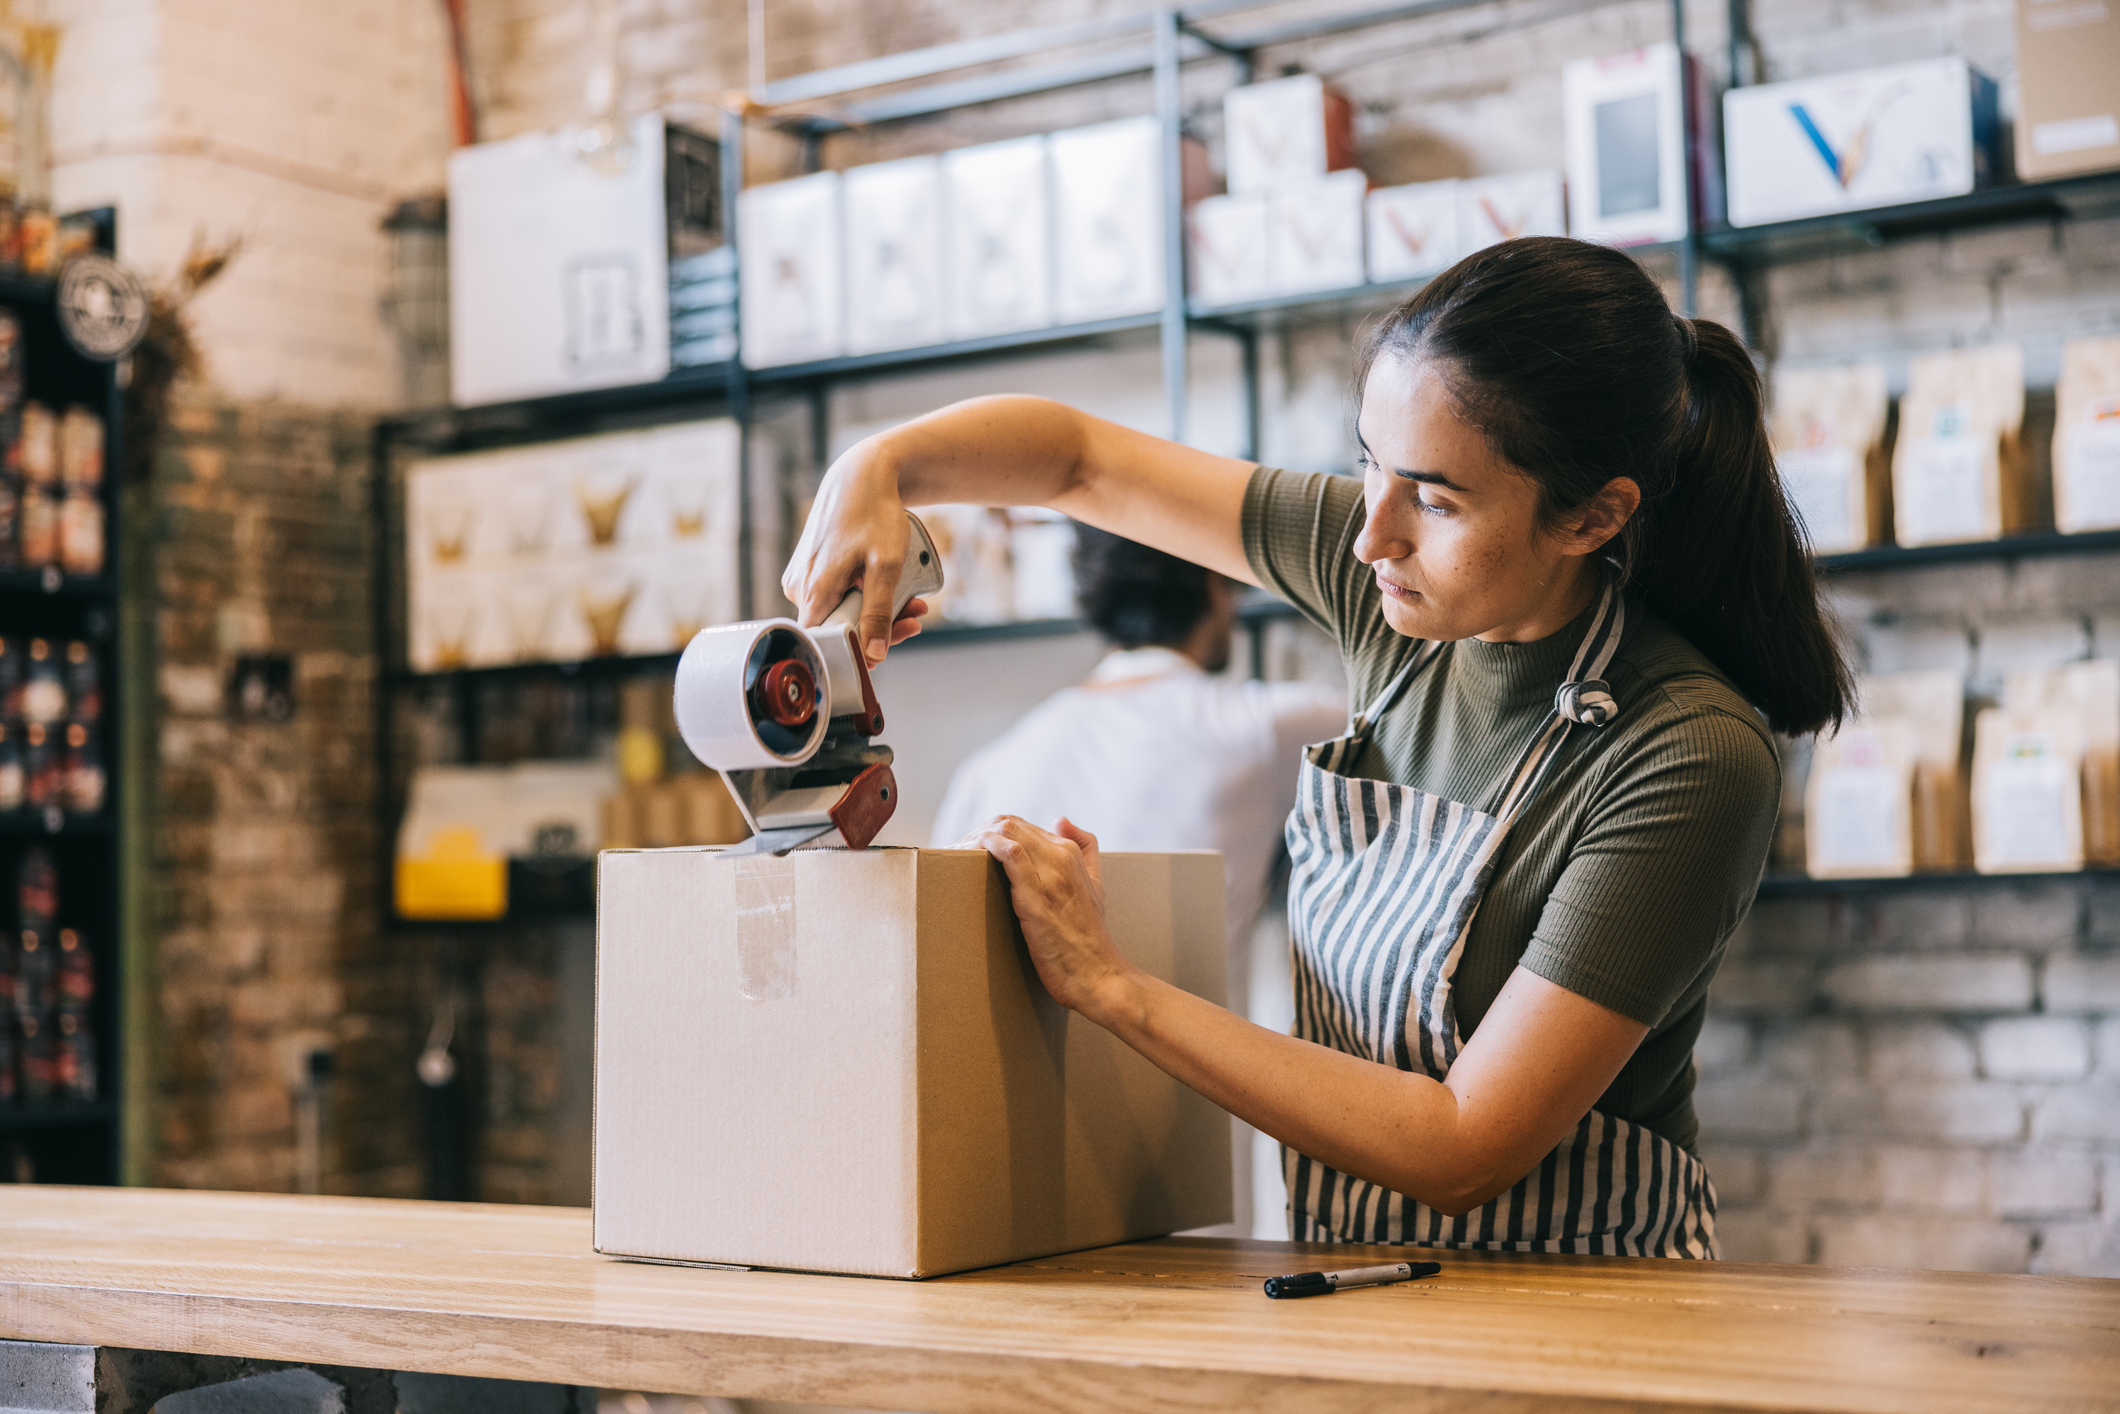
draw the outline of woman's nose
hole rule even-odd
[[[1369,506],[1353,547],[1357,559],[1365,565],[1411,557],[1414,548],[1411,540],[1394,522],[1388,511],[1388,503]]]

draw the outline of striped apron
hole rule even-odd
[[[1308,747],[1288,831],[1296,1036],[1376,1062],[1443,1080],[1462,1046],[1451,982],[1507,832],[1546,778],[1575,726],[1601,727],[1618,713],[1603,676],[1624,631],[1624,599],[1608,586],[1557,696],[1555,708],[1499,787],[1501,800],[1492,814],[1420,790],[1342,774],[1364,749],[1374,722],[1448,646],[1429,641],[1340,737]],[[1292,1237],[1296,1240],[1697,1258],[1720,1256],[1714,1233],[1715,1195],[1704,1165],[1676,1144],[1632,1122],[1592,1109],[1571,1134],[1515,1186],[1479,1209],[1456,1218],[1283,1147]]]

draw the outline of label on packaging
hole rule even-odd
[[[1845,764],[1826,770],[1815,797],[1815,817],[1806,823],[1812,834],[1812,854],[1817,865],[1836,869],[1873,869],[1883,872],[1907,867],[1904,851],[1907,779],[1904,773],[1883,765]]]
[[[2080,857],[2081,841],[2069,838],[2069,794],[2079,789],[2078,772],[2070,762],[2053,753],[2053,743],[2041,733],[2017,733],[2010,738],[2001,757],[1989,765],[1983,812],[1984,865],[2070,865]]]
[[[2064,474],[2067,480],[2068,531],[2120,527],[2120,417],[2106,417],[2076,425],[2069,430]]]
[[[1982,437],[1961,434],[1913,438],[1903,452],[1902,475],[1895,510],[1901,544],[1917,544],[1987,539],[1995,533],[1988,512],[1988,472],[1993,460],[1992,450]]]
[[[736,928],[740,994],[748,1001],[765,1002],[794,996],[796,989],[796,864],[791,858],[755,855],[737,858],[735,882]]]
[[[1843,446],[1817,446],[1784,451],[1776,458],[1787,500],[1804,522],[1813,552],[1824,553],[1860,548],[1867,538],[1851,513],[1851,495],[1861,474],[1855,451]]]
[[[2040,156],[2053,156],[2120,144],[2120,121],[2112,114],[2101,115],[2043,123],[2033,126],[2031,137],[2033,151]]]

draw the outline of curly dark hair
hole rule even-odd
[[[1079,524],[1072,559],[1080,614],[1106,638],[1124,650],[1147,646],[1175,647],[1185,642],[1210,610],[1208,569],[1114,534]]]

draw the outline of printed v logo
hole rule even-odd
[[[1867,143],[1869,126],[1866,122],[1858,131],[1848,153],[1844,156],[1838,153],[1804,105],[1792,102],[1789,110],[1843,190],[1847,189],[1859,170]]]
[[[1514,214],[1513,219],[1505,219],[1495,205],[1491,197],[1482,195],[1479,202],[1493,229],[1499,233],[1502,240],[1512,240],[1519,236],[1528,220],[1528,213]]]
[[[1416,254],[1424,250],[1433,229],[1433,223],[1422,223],[1417,230],[1409,230],[1397,209],[1388,207],[1385,214],[1388,222],[1405,246]]]

